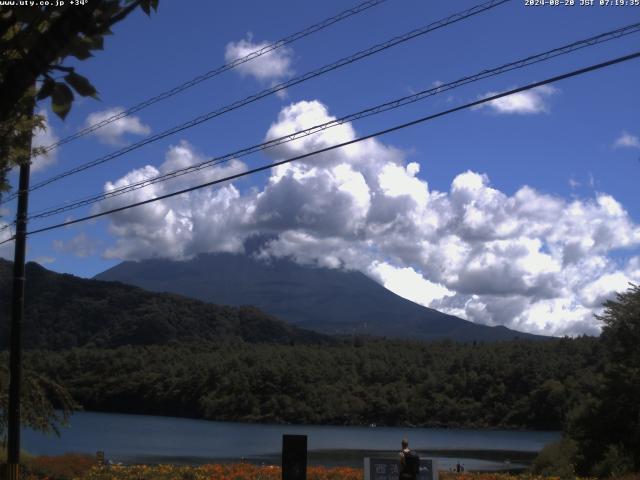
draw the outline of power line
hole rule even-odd
[[[2,232],[8,229],[13,229],[15,232],[15,229],[16,221],[6,224],[1,227],[0,228],[0,232]],[[14,239],[15,237],[15,233],[10,230],[10,233],[8,238],[4,241],[0,243],[0,245],[6,241],[10,241]]]
[[[233,61],[198,76],[192,79],[133,106],[76,132],[44,148],[46,152],[93,132],[107,125],[141,110],[160,101],[167,99],[185,90],[243,64],[326,28],[334,24],[387,1],[388,0],[368,0],[358,5],[343,11],[338,14],[265,46]]]
[[[477,106],[514,94],[604,68],[640,57],[640,51],[637,52],[549,78],[498,94],[471,102],[434,114],[429,115],[364,136],[314,151],[269,164],[219,179],[153,198],[72,220],[33,230],[26,234],[31,235],[40,233],[86,221],[151,203],[225,182],[263,171],[282,165],[340,148],[366,140],[377,137],[422,123],[459,111]],[[0,245],[14,239],[10,238],[0,243]]]
[[[584,39],[490,69],[486,69],[478,73],[407,96],[356,112],[331,121],[327,122],[230,153],[209,159],[203,162],[130,184],[99,194],[37,212],[30,216],[29,220],[44,218],[65,212],[144,188],[153,184],[170,180],[181,176],[224,163],[232,159],[241,157],[302,138],[342,124],[398,108],[453,89],[481,80],[538,63],[585,48],[625,36],[640,31],[640,23],[636,23]]]
[[[327,122],[253,146],[207,160],[203,162],[124,186],[110,191],[44,210],[30,215],[29,220],[48,217],[140,189],[153,184],[169,180],[190,173],[226,162],[233,158],[239,158],[256,152],[311,135],[344,123],[388,111],[467,84],[537,63],[584,48],[615,39],[640,31],[640,23],[635,23],[559,47],[490,69],[486,69],[476,74],[385,103]],[[8,224],[0,228],[1,232],[13,224]]]
[[[99,158],[66,171],[35,184],[31,187],[30,191],[36,190],[61,179],[80,172],[121,156],[148,144],[187,129],[261,99],[272,94],[342,67],[412,39],[478,14],[508,2],[512,0],[491,0],[482,4],[477,5],[462,12],[457,13],[438,21],[396,37],[322,67],[267,89],[221,108],[202,115],[182,124],[169,129]],[[0,205],[14,199],[17,194],[13,194],[5,200],[0,202]]]

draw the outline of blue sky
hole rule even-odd
[[[89,277],[123,260],[159,255],[183,258],[205,251],[238,251],[246,235],[264,232],[280,236],[264,254],[293,256],[297,261],[360,269],[393,290],[416,301],[479,322],[547,333],[597,332],[592,316],[601,301],[630,280],[640,281],[640,211],[635,187],[640,169],[640,123],[638,117],[640,62],[636,60],[566,81],[502,103],[458,113],[383,137],[369,147],[238,181],[229,187],[119,218],[104,219],[29,237],[28,257],[56,271]],[[523,1],[512,2],[418,38],[178,134],[31,194],[31,212],[103,191],[106,182],[124,182],[194,160],[219,155],[263,141],[266,136],[331,116],[338,117],[382,102],[640,20],[640,6],[525,6]],[[128,107],[222,64],[238,52],[283,37],[349,7],[351,2],[164,2],[150,19],[138,11],[115,28],[115,35],[106,39],[105,50],[76,67],[98,87],[101,100],[79,99],[64,123],[49,113],[50,135],[62,139],[109,110]],[[119,127],[66,144],[32,174],[33,183],[300,74],[472,6],[474,2],[391,0],[280,50],[267,61],[226,73],[140,112]],[[351,127],[273,153],[249,156],[228,171],[240,170],[352,136],[365,134],[501,91],[634,51],[639,43],[637,34],[457,89],[404,108],[354,123]],[[211,171],[188,177],[180,185],[193,185],[222,172]],[[75,218],[90,211],[86,209],[66,214]],[[32,223],[33,228],[49,224],[51,220]]]

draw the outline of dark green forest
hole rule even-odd
[[[392,425],[510,428],[562,429],[568,416],[600,381],[599,374],[604,368],[601,342],[594,338],[529,340],[490,343],[445,341],[430,343],[362,337],[331,337],[291,326],[253,307],[234,308],[214,305],[172,294],[154,293],[116,282],[90,280],[54,273],[32,263],[27,265],[28,283],[24,332],[25,368],[67,388],[72,397],[87,410],[183,416],[219,420],[315,424]],[[6,346],[8,329],[10,262],[0,260],[0,317],[0,344]]]
[[[164,293],[153,293],[119,283],[88,280],[55,273],[29,263],[24,342],[24,372],[31,396],[24,397],[26,424],[49,431],[78,404],[86,410],[180,416],[214,420],[310,424],[367,425],[547,429],[564,431],[564,441],[543,454],[550,473],[558,473],[558,463],[567,471],[601,475],[640,470],[640,347],[640,287],[634,286],[605,305],[601,338],[590,337],[492,342],[425,342],[357,336],[333,337],[291,326],[253,307],[223,307]],[[9,262],[0,261],[0,346],[6,347],[9,304]],[[4,426],[6,396],[0,396],[0,432]],[[6,368],[0,369],[0,390],[5,392],[7,373]],[[0,353],[0,365],[7,365],[7,351]],[[53,406],[63,407],[58,418]]]
[[[164,344],[174,341],[214,340],[221,341],[240,339],[248,342],[289,343],[293,342],[325,344],[335,342],[331,337],[290,325],[252,306],[240,307],[220,306],[168,293],[155,293],[120,283],[83,279],[71,275],[52,272],[34,263],[27,263],[26,270],[28,279],[25,297],[25,322],[23,326],[23,347],[27,349],[65,349],[84,346],[88,347],[111,348],[126,345]],[[8,346],[12,262],[0,259],[0,347],[4,349]]]
[[[32,352],[25,357],[26,365],[67,387],[75,400],[89,410],[183,416],[219,420],[316,424],[356,424],[530,428],[539,429],[560,429],[567,414],[597,382],[600,355],[598,342],[590,337],[536,342],[518,341],[476,345],[442,342],[429,344],[405,341],[350,339],[334,345],[285,345],[251,344],[240,341],[220,343],[200,343],[147,346],[127,346],[114,349],[82,348],[56,352]]]

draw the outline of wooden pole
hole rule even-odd
[[[12,302],[10,336],[10,371],[9,394],[7,452],[7,462],[6,479],[11,480],[20,480],[20,407],[22,352],[22,345],[21,330],[24,312],[25,270],[26,241],[30,166],[30,157],[25,158],[20,167],[14,256]],[[31,152],[32,132],[30,131],[25,136],[25,144],[29,157]],[[30,108],[30,115],[33,116],[34,104]]]

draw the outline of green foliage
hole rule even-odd
[[[75,67],[66,66],[62,64],[70,57],[83,61],[91,57],[94,51],[103,49],[104,37],[111,34],[111,27],[128,16],[132,11],[139,7],[148,15],[158,8],[158,0],[103,0],[89,2],[81,7],[68,5],[57,8],[37,5],[18,8],[14,6],[0,6],[0,115],[0,194],[8,189],[6,175],[10,169],[36,156],[39,152],[29,152],[29,137],[35,128],[42,128],[42,118],[38,116],[32,117],[34,98],[39,101],[50,97],[52,111],[62,119],[70,112],[74,98],[73,90],[80,96],[97,98],[97,90],[89,80],[75,71]],[[58,71],[67,74],[60,79],[53,75]],[[38,92],[33,91],[38,83]]]
[[[45,128],[44,117],[40,115],[31,115],[34,99],[35,89],[31,89],[23,98],[17,106],[18,111],[10,121],[0,122],[0,198],[2,193],[8,191],[10,187],[6,180],[6,176],[13,167],[22,163],[32,155],[35,156],[45,153],[43,147],[29,148],[30,142],[29,135],[34,131]]]
[[[74,72],[72,72],[64,77],[65,81],[79,94],[82,96],[91,96],[95,98],[97,97],[97,92],[94,86],[84,77]]]
[[[147,15],[158,8],[158,0],[104,0],[100,2],[90,2],[81,9],[70,6],[55,8],[33,6],[29,8],[0,7],[0,24],[5,28],[0,40],[0,81],[10,80],[16,69],[20,69],[29,76],[31,86],[39,79],[43,81],[38,93],[38,100],[51,97],[53,111],[63,119],[68,113],[73,96],[69,87],[73,88],[80,96],[96,96],[97,91],[88,79],[75,72],[74,67],[68,67],[61,64],[68,57],[85,60],[93,56],[93,51],[104,49],[104,36],[112,34],[111,27],[123,19],[139,5]],[[61,82],[52,77],[52,71],[60,71],[68,73]],[[35,56],[38,55],[49,60],[43,63]],[[13,101],[20,99],[25,92],[23,91]],[[36,52],[44,47],[46,51]]]
[[[563,414],[592,388],[592,358],[598,342],[590,337],[572,340],[554,340],[547,342],[516,341],[477,345],[448,342],[429,343],[361,338],[361,346],[356,348],[350,340],[328,345],[251,344],[239,341],[175,343],[170,345],[126,346],[114,349],[79,348],[55,352],[31,352],[27,357],[33,368],[45,373],[66,386],[74,397],[88,410],[195,417],[214,420],[311,424],[406,425],[461,427],[561,428],[561,418],[554,424],[540,420],[538,392],[547,390],[550,379],[562,385],[567,399],[557,407]]]
[[[28,367],[23,369],[22,376],[21,401],[21,424],[42,432],[59,434],[59,426],[66,425],[73,410],[78,410],[80,407],[63,387],[38,371]],[[8,424],[8,387],[9,383],[8,364],[8,355],[4,352],[0,357],[0,438],[5,438]]]
[[[150,15],[152,9],[156,12],[159,4],[159,0],[143,0],[141,3],[141,7],[146,14]]]
[[[52,111],[64,119],[71,108],[74,97],[73,93],[69,87],[65,84],[59,82],[55,84],[51,97],[52,97]]]
[[[120,283],[88,280],[49,271],[33,263],[26,264],[25,322],[23,328],[23,348],[62,349],[80,346],[113,347],[129,344],[137,345],[160,344],[177,341],[212,340],[243,340],[248,342],[293,343],[330,343],[335,341],[329,337],[294,327],[276,319],[253,307],[227,307],[214,305],[170,294],[154,293]],[[8,348],[9,328],[11,263],[0,259],[0,348]]]
[[[563,438],[562,440],[546,445],[534,460],[531,469],[534,474],[549,477],[559,477],[562,479],[575,479],[575,460],[577,452],[577,447],[575,442],[568,438]]]
[[[604,303],[605,309],[603,315],[596,317],[604,323],[601,338],[612,363],[618,366],[635,367],[640,370],[640,286],[632,284],[626,292],[618,293],[615,301],[611,300]]]
[[[7,449],[5,448],[0,448],[0,465],[6,464],[7,462]],[[20,453],[20,457],[22,461],[26,463],[27,462],[31,460],[32,456],[26,451],[21,449]]]
[[[605,309],[603,315],[598,317],[604,324],[601,339],[604,360],[596,370],[597,381],[591,391],[571,413],[568,424],[568,433],[578,444],[577,466],[579,473],[600,475],[621,474],[640,471],[640,401],[640,315],[640,287],[632,285],[627,291],[617,295],[617,299],[608,301],[604,305]]]
[[[32,263],[27,265],[26,319],[23,337],[27,348],[40,349],[24,357],[31,369],[64,386],[77,401],[90,410],[185,416],[209,419],[260,422],[449,426],[559,429],[600,381],[596,372],[602,369],[601,343],[592,338],[462,344],[449,341],[434,343],[391,341],[362,337],[338,339],[299,329],[279,321],[252,307],[237,308],[218,306],[170,294],[154,293],[116,282],[89,280],[54,273]],[[9,311],[10,262],[0,261],[0,294],[0,317]],[[8,337],[0,321],[0,342]]]
[[[637,471],[634,464],[633,453],[627,447],[619,445],[608,445],[601,460],[592,467],[592,473],[598,477],[609,477],[618,478]]]

